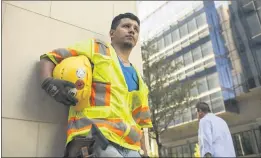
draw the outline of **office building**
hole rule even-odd
[[[184,15],[180,15],[176,20],[169,22],[170,26],[160,28],[158,32],[144,36],[143,40],[152,40],[155,46],[159,51],[154,54],[150,54],[150,62],[156,62],[166,56],[165,62],[172,63],[183,62],[182,67],[177,71],[168,75],[174,79],[178,76],[181,81],[192,80],[199,84],[189,91],[196,98],[190,107],[177,114],[171,123],[168,130],[162,134],[161,140],[165,148],[162,152],[167,156],[180,157],[188,157],[193,156],[195,145],[197,142],[197,135],[198,123],[194,106],[197,101],[203,101],[208,103],[213,113],[225,119],[229,126],[232,134],[237,155],[242,156],[257,155],[261,153],[261,113],[261,109],[260,66],[261,62],[260,43],[261,30],[260,23],[260,1],[233,1],[229,2],[225,5],[216,6],[214,2],[206,1],[193,6]],[[157,18],[164,8],[169,8],[178,2],[168,2],[142,21],[146,27],[150,19]]]

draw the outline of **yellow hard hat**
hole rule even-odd
[[[89,60],[86,56],[76,56],[67,58],[63,60],[58,64],[56,66],[53,71],[53,76],[54,78],[69,81],[75,84],[76,88],[77,89],[72,89],[71,88],[70,93],[74,93],[75,97],[78,99],[78,103],[73,107],[76,111],[80,111],[89,106],[89,99],[91,94],[92,78],[92,69],[91,64]]]

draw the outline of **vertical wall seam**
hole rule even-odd
[[[38,123],[37,135],[36,148],[36,155],[34,156],[38,157],[39,151],[39,141],[40,137],[39,139],[40,135],[40,123]]]
[[[50,6],[49,13],[49,17],[51,17],[52,5],[52,1],[50,1]]]
[[[3,5],[4,6],[4,10],[1,10],[2,11],[1,16],[2,20],[1,27],[2,25],[2,29],[3,27],[5,16],[7,5],[5,2],[2,2],[1,9],[3,9]]]
[[[113,3],[112,7],[113,15],[113,19],[115,17],[114,12],[114,7],[115,3]]]

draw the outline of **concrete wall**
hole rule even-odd
[[[136,1],[106,1],[102,2],[88,1],[75,2],[69,1],[65,2],[59,1],[2,1],[2,8],[2,67],[3,80],[2,103],[2,148],[3,156],[22,157],[20,156],[33,157],[51,157],[62,156],[64,148],[66,136],[66,126],[68,109],[62,105],[55,102],[42,91],[40,87],[38,65],[40,55],[44,53],[60,47],[65,47],[79,41],[94,37],[109,41],[109,31],[111,22],[114,16],[124,12],[131,12],[136,14]],[[132,53],[131,60],[142,71],[140,44],[138,44]]]

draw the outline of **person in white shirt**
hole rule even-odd
[[[230,131],[226,122],[221,118],[212,113],[211,112],[209,107],[207,103],[203,102],[196,103],[196,107],[199,121],[199,127],[198,136],[200,149],[200,153],[201,157],[236,157],[233,142]]]

